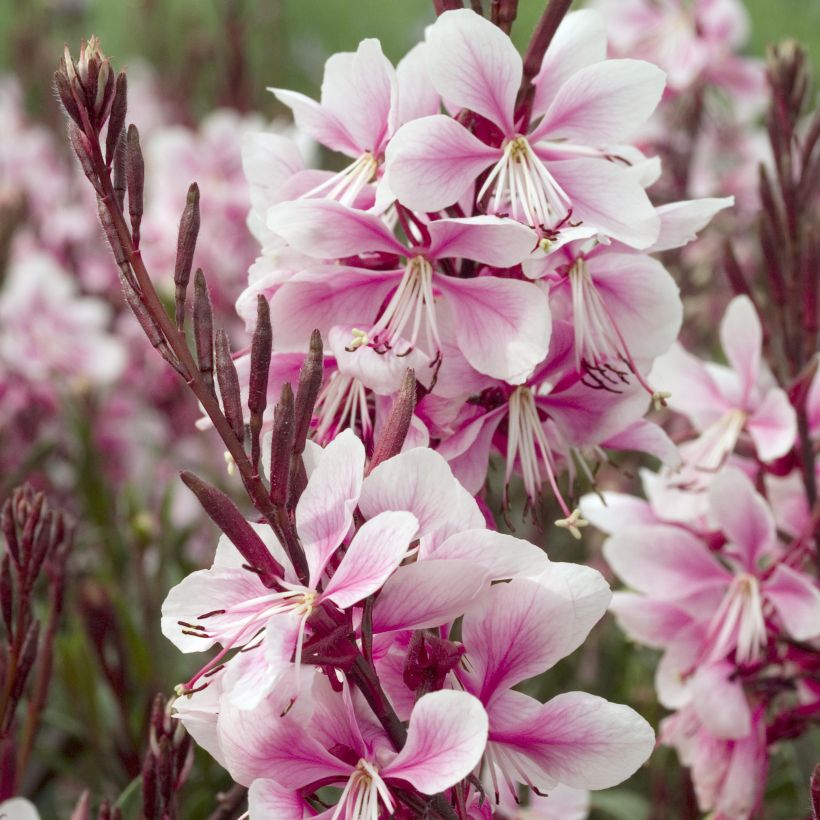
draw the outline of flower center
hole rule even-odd
[[[408,259],[400,282],[379,318],[369,331],[354,329],[352,343],[347,349],[351,351],[367,344],[380,354],[396,350],[402,344],[406,345],[396,356],[408,356],[417,344],[420,335],[424,334],[429,354],[433,356],[432,364],[439,360],[440,342],[436,319],[435,300],[433,289],[433,267],[429,260],[420,255]]]
[[[767,642],[766,626],[763,611],[763,601],[760,591],[758,579],[749,574],[745,573],[735,577],[710,623],[707,635],[707,643],[710,647],[709,660],[716,661],[726,657],[734,648],[737,663],[742,665],[757,662]]]
[[[336,820],[342,816],[347,820],[378,820],[380,812],[379,807],[380,799],[390,817],[395,810],[395,804],[386,784],[379,774],[377,768],[370,762],[360,759],[354,771],[350,776],[341,795],[331,819]]]
[[[313,437],[320,445],[325,446],[341,431],[349,428],[357,431],[365,443],[372,442],[373,422],[366,388],[357,378],[335,371],[319,395],[314,413],[315,428]]]
[[[356,198],[363,188],[375,178],[379,166],[379,162],[370,151],[364,153],[350,165],[324,182],[304,194],[301,198],[313,197],[319,194],[324,194],[324,198],[336,200],[347,206],[352,206]]]
[[[570,212],[570,199],[534,151],[525,137],[519,136],[507,141],[502,156],[491,171],[478,194],[478,201],[491,191],[491,197],[486,210],[493,214],[510,214],[514,219],[523,220],[532,227],[551,227],[566,219]]]

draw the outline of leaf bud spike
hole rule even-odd
[[[292,389],[289,383],[285,383],[282,388],[279,401],[274,410],[274,417],[271,442],[270,479],[270,488],[271,500],[275,506],[283,506],[287,503],[289,485],[290,469],[290,458],[293,447],[293,439],[295,430],[294,401]]]
[[[116,147],[123,134],[127,109],[127,81],[125,72],[121,71],[116,79],[106,137],[106,151],[105,160],[107,165],[111,165]]]
[[[407,435],[415,407],[416,393],[416,383],[415,374],[412,369],[407,369],[401,386],[379,439],[375,446],[369,468],[369,472],[380,463],[398,454],[402,448]]]
[[[139,249],[140,239],[140,226],[144,207],[143,203],[144,181],[144,162],[140,144],[139,132],[135,125],[130,124],[127,131],[127,148],[126,177],[127,183],[129,212],[133,245],[135,249]]]
[[[260,573],[262,581],[267,584],[278,578],[284,577],[284,571],[253,528],[240,512],[227,495],[190,472],[183,471],[180,478],[196,496],[205,511],[214,522],[227,536],[252,568]]]
[[[213,379],[214,356],[213,349],[214,345],[213,318],[212,306],[204,273],[201,268],[196,271],[194,278],[194,291],[193,324],[198,366],[205,382],[211,393],[215,395]]]
[[[175,289],[175,315],[177,327],[181,332],[184,324],[186,293],[192,266],[200,224],[199,193],[198,185],[194,182],[190,185],[185,205],[180,222],[179,228],[174,275]]]
[[[264,295],[259,294],[257,298],[257,320],[252,342],[250,363],[248,407],[250,415],[251,459],[254,469],[258,471],[260,452],[260,438],[264,413],[267,403],[267,390],[272,350],[272,331],[269,305]]]
[[[231,427],[237,440],[242,444],[244,440],[244,422],[240,394],[239,380],[235,365],[231,355],[230,345],[227,335],[223,329],[217,331],[215,344],[217,377],[225,416]]]
[[[127,187],[127,140],[123,131],[116,143],[113,154],[112,163],[112,184],[118,208],[122,211],[124,210],[125,195]]]
[[[304,450],[315,406],[321,386],[323,377],[323,347],[321,335],[318,330],[314,330],[311,336],[308,354],[301,368],[295,401],[295,426],[293,450],[294,454],[300,455]]]
[[[78,126],[82,127],[82,120],[78,106],[71,89],[71,84],[65,72],[62,68],[54,73],[54,80],[56,93],[66,113]]]

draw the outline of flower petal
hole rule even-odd
[[[535,91],[532,108],[535,115],[540,115],[546,110],[560,88],[570,76],[581,69],[604,60],[607,55],[607,37],[605,20],[601,14],[592,9],[583,9],[566,15],[560,24],[544,56],[541,67],[533,80]]]
[[[385,177],[392,192],[409,209],[428,212],[440,210],[456,202],[466,193],[480,172],[500,158],[502,150],[485,145],[453,118],[442,115],[434,115],[409,122],[399,129],[387,147]]]
[[[538,769],[544,779],[578,788],[600,789],[614,786],[631,776],[648,758],[654,747],[654,733],[651,727],[637,712],[626,706],[611,703],[599,697],[579,692],[560,694],[544,704],[527,709],[521,707],[525,696],[517,692],[508,692],[494,703],[490,711],[490,743],[504,744],[505,752],[516,753]]]
[[[530,577],[539,576],[547,570],[549,561],[543,550],[525,540],[506,534],[484,529],[472,529],[455,533],[424,555],[426,560],[459,559],[470,560],[484,567],[489,574],[491,582],[518,577]]]
[[[707,587],[729,583],[730,575],[712,555],[702,541],[686,531],[672,526],[657,525],[641,527],[631,527],[617,532],[606,541],[603,550],[606,560],[621,580],[633,589],[644,592],[656,598],[680,599]]]
[[[665,84],[665,73],[656,66],[645,61],[628,59],[612,59],[587,66],[573,73],[560,87],[540,123],[529,137],[533,143],[543,139],[556,140],[565,139],[580,145],[602,146],[627,142],[658,106]]]
[[[431,240],[428,252],[429,258],[463,257],[480,263],[503,268],[514,266],[527,258],[536,246],[537,237],[530,228],[514,220],[487,215],[465,218],[443,218],[427,225]]]
[[[488,119],[500,128],[507,137],[514,132],[513,111],[522,76],[522,59],[508,36],[488,20],[470,10],[463,9],[443,12],[426,32],[427,51],[426,56],[429,76],[439,94],[450,105],[471,110]]]
[[[268,88],[280,102],[291,109],[296,126],[321,144],[333,150],[355,157],[361,153],[354,139],[337,117],[319,103],[303,94],[285,89]]]
[[[484,568],[462,560],[442,560],[438,561],[423,561],[399,567],[388,580],[377,597],[373,610],[373,632],[377,633],[435,627],[455,620],[489,583],[488,574]]]
[[[743,404],[747,401],[758,380],[762,345],[762,330],[758,314],[748,296],[741,295],[733,298],[726,310],[720,325],[720,342],[726,357],[740,379]]]
[[[490,277],[463,279],[441,275],[435,277],[435,286],[448,297],[447,302],[452,315],[458,346],[467,361],[479,372],[515,384],[522,384],[547,354],[551,329],[551,316],[546,295],[537,285],[528,282]]]
[[[257,779],[252,782],[248,794],[249,820],[268,820],[273,817],[279,820],[302,820],[305,816],[305,803],[299,792],[280,786],[276,781],[268,779]]]
[[[267,227],[301,252],[319,258],[333,259],[352,256],[365,252],[407,253],[404,246],[396,240],[392,232],[377,215],[347,207],[336,200],[325,199],[288,201],[270,209],[267,216]]]
[[[348,429],[339,434],[324,450],[319,465],[311,476],[297,505],[295,515],[297,531],[302,542],[310,570],[310,586],[315,587],[331,555],[338,547],[350,528],[355,508],[361,491],[365,459],[365,451],[362,442]]]
[[[751,729],[751,710],[741,683],[731,678],[736,672],[736,667],[728,661],[699,667],[692,678],[693,706],[703,724],[712,736],[724,739],[739,739],[748,735]]]
[[[729,467],[722,470],[714,479],[709,488],[709,500],[711,512],[720,528],[735,548],[731,555],[739,557],[745,570],[754,572],[758,566],[759,559],[774,550],[776,541],[775,524],[771,511],[763,498],[756,492],[750,479],[738,469]]]
[[[621,168],[616,167],[613,163],[597,159],[577,159],[550,161],[547,168],[571,200],[573,221],[587,223],[609,236],[637,249],[647,248],[655,242],[659,234],[660,221],[642,186]]]
[[[671,643],[679,632],[691,624],[691,616],[681,607],[667,601],[651,599],[634,593],[616,592],[613,596],[610,609],[614,613],[620,627],[630,638],[652,648],[663,649]]]
[[[797,420],[795,411],[785,392],[779,388],[772,388],[766,394],[747,420],[746,427],[755,444],[757,454],[761,461],[768,462],[785,455],[792,447],[797,436]]]
[[[647,252],[654,253],[682,247],[695,239],[698,233],[707,226],[713,217],[719,212],[734,205],[734,196],[720,198],[705,198],[673,202],[656,208],[656,212],[660,219],[660,233],[657,239]]]
[[[379,590],[404,557],[418,529],[418,521],[410,512],[386,511],[367,521],[360,527],[336,570],[322,593],[322,599],[331,599],[340,609],[345,609]]]
[[[398,112],[396,120],[396,127],[410,121],[439,113],[441,104],[439,95],[431,83],[427,70],[425,52],[428,47],[426,43],[419,43],[409,51],[396,67],[398,86]]]
[[[784,564],[778,564],[769,579],[764,582],[763,590],[767,599],[771,601],[788,632],[795,640],[802,641],[812,640],[820,636],[820,589],[805,575]]]
[[[383,776],[407,781],[424,794],[429,795],[444,791],[469,775],[478,764],[486,746],[489,725],[487,715],[479,700],[466,692],[443,690],[425,694],[419,699],[411,713],[406,743],[397,756],[381,771]]]
[[[569,652],[573,614],[571,602],[534,581],[515,579],[508,583],[493,585],[482,597],[473,609],[465,614],[462,627],[462,641],[467,650],[471,666],[480,685],[476,693],[483,703],[489,703],[495,693],[513,686],[546,670]]]

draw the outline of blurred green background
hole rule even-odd
[[[0,68],[24,74],[32,109],[47,116],[51,98],[50,74],[63,42],[69,42],[75,48],[80,37],[95,33],[102,39],[104,50],[122,65],[143,57],[158,67],[176,87],[195,115],[213,108],[215,101],[259,108],[266,114],[276,113],[275,103],[264,90],[267,85],[284,85],[314,94],[320,81],[324,57],[337,50],[352,50],[363,37],[379,37],[388,56],[396,60],[418,40],[425,25],[434,19],[431,0],[0,0]],[[820,0],[745,0],[753,23],[748,53],[763,54],[766,43],[793,36],[805,44],[815,66],[820,62]],[[525,42],[544,6],[543,0],[521,0],[513,35],[519,43]],[[222,84],[227,75],[241,78],[242,98],[225,100]]]

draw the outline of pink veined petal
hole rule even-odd
[[[217,761],[223,768],[227,767],[220,743],[217,724],[220,708],[220,702],[223,692],[221,675],[215,675],[207,686],[197,690],[191,694],[176,700],[174,708],[175,715],[180,721],[196,743]]]
[[[397,92],[396,70],[384,55],[378,40],[370,38],[361,41],[356,53],[341,53],[333,55],[326,61],[321,94],[322,105],[343,124],[357,147],[357,155],[366,151],[378,154],[392,128]]]
[[[0,818],[4,818],[4,820],[40,820],[40,816],[34,804],[25,798],[21,797],[13,797],[0,802]]]
[[[617,434],[608,438],[602,446],[615,450],[629,450],[648,454],[660,459],[664,465],[676,470],[682,463],[680,452],[667,433],[657,424],[646,419],[639,419]]]
[[[453,118],[442,115],[434,115],[406,123],[397,132],[387,146],[385,177],[390,188],[400,202],[410,209],[427,212],[440,210],[454,203],[461,198],[474,182],[479,173],[501,157],[501,149],[485,145]]]
[[[513,111],[522,76],[522,60],[510,38],[488,20],[470,10],[445,11],[426,32],[427,49],[425,53],[429,76],[437,91],[450,105],[474,111],[497,125],[507,137],[514,132]]]
[[[657,240],[660,227],[660,221],[643,187],[624,170],[610,162],[599,159],[554,160],[548,163],[548,168],[557,182],[568,196],[572,204],[572,219],[591,225],[607,235],[637,249],[645,249]]]
[[[507,405],[502,406],[488,413],[482,414],[452,435],[442,440],[437,450],[448,462],[455,476],[468,492],[475,494],[480,491],[486,480],[489,460],[493,437],[499,425],[506,415]]]
[[[723,395],[716,381],[698,358],[684,350],[680,344],[674,343],[668,352],[659,357],[654,363],[649,379],[655,388],[670,393],[669,404],[673,409],[688,416],[698,430],[702,431],[733,407]]]
[[[802,641],[811,640],[820,636],[820,589],[805,575],[784,564],[778,564],[771,575],[763,584],[763,593],[776,609],[786,629],[795,640]]]
[[[581,69],[604,60],[607,53],[607,42],[606,25],[603,17],[596,11],[589,9],[583,9],[566,15],[559,26],[545,55],[538,73],[533,80],[535,91],[532,110],[535,116],[541,115],[548,107],[559,89],[570,76]]]
[[[330,778],[346,779],[353,771],[353,767],[332,755],[305,728],[307,717],[299,709],[300,697],[293,709],[282,717],[282,704],[274,697],[270,697],[253,710],[242,710],[232,707],[223,700],[219,724],[220,742],[231,776],[239,783],[250,785],[254,780],[275,774],[277,782],[289,788],[298,789],[312,783]]]
[[[462,639],[476,677],[481,683],[476,693],[483,703],[489,703],[497,692],[511,687],[544,671],[568,653],[573,615],[573,607],[571,602],[534,581],[523,579],[515,579],[508,583],[493,585],[482,597],[473,609],[465,614],[462,627]]]
[[[417,448],[402,453],[378,465],[364,480],[358,505],[365,518],[372,518],[386,510],[405,510],[411,512],[418,521],[419,530],[418,537],[425,538],[446,524],[456,506],[461,489],[445,459],[435,451],[422,448]],[[476,517],[471,515],[470,520],[476,522]]]
[[[482,757],[486,744],[489,725],[486,712],[478,699],[465,692],[442,690],[426,694],[419,699],[411,713],[406,743],[396,757],[380,771],[382,776],[407,781],[424,794],[436,794],[454,785],[472,772]]]
[[[582,516],[597,528],[608,534],[614,533],[631,525],[653,525],[661,522],[648,503],[643,499],[629,494],[606,491],[602,499],[598,494],[590,493],[581,498],[580,507]]]
[[[551,329],[551,317],[546,293],[535,284],[517,280],[482,277],[463,279],[438,274],[435,278],[435,286],[446,295],[449,309],[452,315],[458,346],[467,361],[479,372],[515,384],[523,383],[547,354]]]
[[[329,599],[343,610],[379,590],[404,557],[418,529],[418,520],[410,512],[386,511],[367,521],[360,527],[336,570],[322,593],[322,599]]]
[[[404,255],[407,249],[395,239],[392,232],[378,216],[348,207],[332,199],[309,199],[283,203],[269,210],[267,218],[267,227],[301,252],[319,258],[333,259],[353,256],[364,252],[379,251]]]
[[[300,622],[300,617],[295,613],[288,612],[272,616],[267,622],[261,646],[249,651],[238,653],[227,663],[224,675],[225,696],[232,705],[244,710],[254,709],[276,688],[285,686],[283,678],[292,668],[292,661],[297,644]]]
[[[242,167],[250,189],[252,204],[255,209],[262,209],[273,204],[276,190],[294,174],[304,170],[304,161],[297,145],[292,139],[278,134],[263,132],[245,133],[242,138]]]
[[[373,632],[380,633],[400,630],[423,629],[441,625],[456,620],[489,583],[488,574],[484,567],[462,560],[442,560],[438,561],[422,561],[399,567],[388,580],[376,600],[373,610]]]
[[[537,237],[530,228],[516,221],[487,215],[465,218],[443,218],[429,224],[430,246],[427,253],[429,258],[463,257],[485,264],[504,268],[514,266],[527,258],[536,246]]]
[[[280,820],[302,820],[305,816],[305,803],[299,792],[280,786],[276,781],[268,779],[258,779],[253,781],[249,789],[248,798],[249,820],[269,820],[273,818]],[[329,810],[322,815],[331,816]]]
[[[723,350],[728,360],[740,379],[743,410],[758,381],[762,343],[762,328],[756,311],[749,297],[741,295],[733,298],[726,310],[720,326],[720,339]]]
[[[297,505],[295,515],[297,531],[302,542],[310,571],[310,587],[315,588],[329,559],[349,530],[362,486],[365,458],[365,451],[362,442],[349,430],[345,430],[325,447],[318,467],[311,476]]]
[[[653,64],[639,60],[618,59],[599,62],[582,68],[574,73],[561,85],[540,123],[530,135],[530,141],[566,139],[576,144],[595,146],[604,146],[628,141],[653,112],[661,98],[665,82],[665,73]]]
[[[625,429],[644,415],[648,398],[646,393],[637,383],[627,387],[618,395],[577,382],[565,390],[536,398],[536,405],[545,410],[572,446],[598,445]]]
[[[719,527],[736,549],[732,551],[733,556],[739,557],[745,570],[752,572],[757,569],[760,558],[773,551],[776,544],[775,522],[770,509],[763,498],[758,494],[749,478],[737,468],[727,467],[714,478],[709,488],[710,509]]]
[[[708,727],[709,734],[715,737],[725,739],[739,739],[748,735],[751,729],[751,711],[741,682],[730,679],[736,669],[733,664],[725,662],[702,666],[696,670],[691,682],[693,693],[693,706],[704,726]]]
[[[655,243],[647,249],[647,253],[655,253],[684,246],[695,239],[698,233],[707,226],[714,216],[721,211],[734,205],[734,196],[722,198],[705,198],[673,202],[656,208],[656,212],[660,219],[660,233]]]
[[[632,527],[619,531],[609,538],[603,549],[606,560],[623,582],[635,590],[644,592],[656,598],[676,600],[711,586],[728,584],[732,575],[711,555],[704,543],[688,532],[673,526],[656,525],[641,527]]]
[[[746,427],[755,444],[758,456],[761,461],[768,462],[785,455],[794,444],[797,434],[797,424],[796,413],[785,392],[779,388],[772,388],[766,394],[747,420]]]
[[[536,820],[587,820],[591,810],[591,797],[589,791],[576,789],[559,784],[544,795],[531,794],[529,798],[528,807],[531,812],[535,812]]]
[[[634,640],[654,649],[665,649],[675,638],[678,633],[691,624],[691,617],[682,607],[670,602],[652,599],[634,593],[616,592],[613,596],[610,608],[616,618],[621,629]]]
[[[667,351],[677,338],[683,318],[683,310],[678,287],[673,278],[659,261],[642,254],[605,252],[589,258],[586,264],[593,287],[598,291],[608,316],[622,338],[631,355],[637,359],[651,359]],[[561,288],[562,299],[569,301],[572,297],[571,288]]]
[[[425,560],[457,559],[470,560],[482,566],[488,571],[491,582],[519,577],[530,577],[537,576],[546,571],[549,565],[549,561],[544,551],[527,541],[506,534],[484,529],[471,529],[453,534],[425,555]]]
[[[325,339],[333,327],[342,323],[368,326],[375,320],[380,308],[390,291],[401,280],[402,270],[380,271],[326,265],[303,271],[279,288],[270,303],[272,322],[277,329],[277,350],[305,352],[312,330],[319,329]]]
[[[427,71],[425,54],[427,47],[427,43],[419,43],[409,51],[396,67],[398,87],[398,113],[396,119],[396,127],[413,120],[438,114],[440,110],[440,98],[431,81]]]
[[[161,629],[163,633],[180,651],[187,653],[207,650],[217,642],[224,643],[234,642],[240,646],[259,630],[259,624],[246,625],[251,611],[231,613],[232,608],[265,594],[266,590],[256,574],[243,569],[217,568],[193,572],[170,590],[162,605]],[[191,634],[195,631],[179,623],[201,624],[207,628],[209,634],[217,634],[217,638],[201,637]],[[216,614],[203,621],[200,616],[216,610],[228,610],[228,614]]]
[[[337,117],[317,102],[303,94],[285,89],[268,88],[279,101],[291,109],[297,127],[305,132],[318,142],[333,150],[355,157],[362,153],[353,138]]]
[[[567,654],[574,652],[586,639],[592,629],[604,615],[613,595],[604,576],[594,568],[567,562],[551,562],[543,573],[535,579],[542,586],[570,602],[572,606],[572,619],[566,630],[567,643],[565,649]]]
[[[631,776],[648,758],[654,747],[654,732],[648,723],[636,712],[627,706],[611,703],[599,697],[579,692],[562,693],[541,706],[524,710],[519,707],[526,696],[516,692],[508,692],[494,703],[490,710],[490,743],[503,745],[538,768],[544,778],[576,788],[600,789],[614,786]]]

